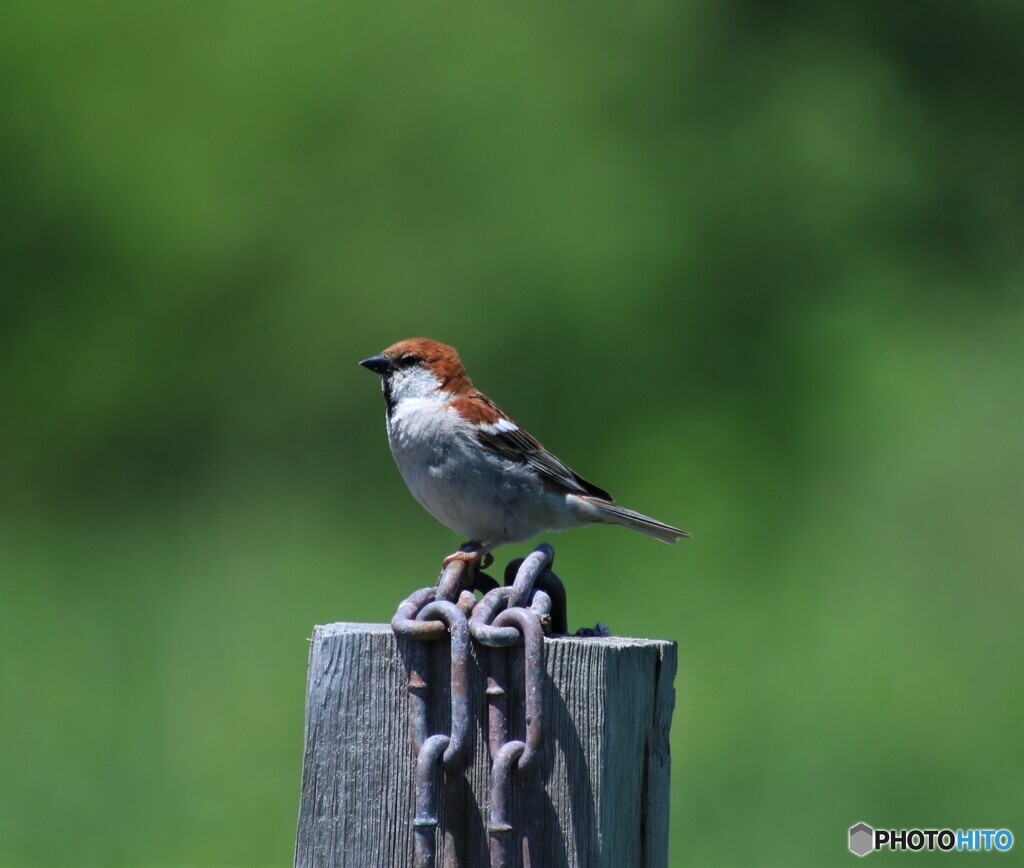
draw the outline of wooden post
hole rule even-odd
[[[539,796],[540,854],[545,867],[576,866],[583,868],[664,868],[667,864],[669,784],[669,731],[674,704],[676,646],[674,642],[621,638],[553,638],[545,639],[544,746],[532,802]],[[338,623],[314,628],[309,663],[302,786],[295,856],[295,866],[352,866],[356,868],[402,868],[413,865],[414,755],[410,745],[407,663],[414,641],[396,638],[388,625]],[[461,831],[464,865],[473,868],[489,865],[487,829],[490,758],[488,754],[485,649],[474,643],[469,669],[471,726],[469,763],[465,769],[461,816],[447,824],[442,805],[436,845],[440,866],[447,826]],[[431,733],[448,732],[449,648],[444,640],[430,643],[429,697]],[[509,734],[519,739],[524,731],[522,649],[513,649],[509,667]],[[513,784],[513,824],[517,824],[524,796],[521,784]]]

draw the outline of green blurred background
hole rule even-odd
[[[565,460],[629,505],[693,531],[676,549],[609,527],[554,537],[574,627],[603,619],[618,633],[679,641],[671,811],[673,865],[846,865],[848,825],[1010,827],[1024,848],[1024,448],[1024,6],[1010,2],[671,2],[507,5],[211,2],[4,2],[0,10],[0,862],[4,865],[282,865],[291,859],[299,790],[307,638],[317,622],[388,619],[401,596],[435,578],[439,558],[460,542],[409,497],[387,451],[378,382],[355,363],[403,336],[428,335],[457,345],[477,383]]]

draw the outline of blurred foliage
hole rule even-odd
[[[290,860],[298,801],[306,651],[314,622],[388,619],[398,598],[433,579],[440,557],[460,542],[415,505],[390,462],[377,383],[354,363],[401,337],[424,334],[456,344],[478,384],[573,466],[630,505],[693,531],[677,550],[616,529],[579,530],[554,540],[575,626],[606,620],[617,633],[675,638],[681,645],[673,742],[673,865],[844,865],[849,824],[1007,827],[1024,837],[1024,695],[1024,446],[1024,111],[1024,9],[1011,2],[711,2],[501,6],[232,2],[9,2],[0,6],[0,864],[9,865],[272,865]]]

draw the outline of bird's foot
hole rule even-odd
[[[476,565],[481,559],[481,555],[479,551],[466,551],[460,550],[446,557],[443,561],[442,568],[446,568],[451,564],[455,562],[463,562],[469,565]]]
[[[441,564],[441,569],[446,569],[449,564],[453,564],[457,561],[461,561],[467,565],[470,569],[485,569],[495,562],[495,556],[487,552],[468,552],[460,551],[446,557]]]
[[[454,602],[460,593],[475,587],[482,574],[480,568],[484,555],[481,545],[474,543],[469,543],[444,559],[438,581],[438,593],[444,598]]]
[[[446,557],[443,562],[442,569],[446,568],[453,562],[465,562],[470,570],[477,569],[486,569],[492,564],[494,559],[491,553],[474,546],[473,548],[465,547],[454,553]]]

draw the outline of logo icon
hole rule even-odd
[[[1009,829],[940,829],[936,828],[922,829],[874,829],[862,821],[848,829],[849,840],[848,849],[855,855],[862,857],[875,850],[906,851],[936,850],[966,852],[992,851],[1005,852],[1013,848],[1014,836]]]
[[[849,828],[849,850],[857,856],[862,857],[871,852],[874,848],[874,829],[863,822],[861,822]]]

